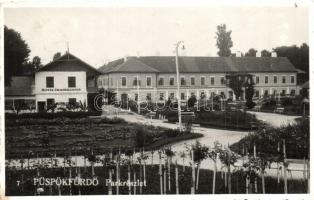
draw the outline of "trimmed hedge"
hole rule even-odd
[[[258,124],[261,122],[256,118],[257,117],[253,114],[247,113],[240,111],[198,111],[200,112],[195,112],[196,117],[195,118],[193,122],[194,123],[202,125],[200,126],[211,127],[226,129],[245,130],[250,130],[251,128],[251,124],[252,122]],[[172,112],[167,114],[167,117],[168,121],[173,123],[178,121],[178,119],[177,112]],[[257,127],[252,127],[253,130]]]

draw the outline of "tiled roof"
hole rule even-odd
[[[306,82],[300,86],[302,87],[300,88],[309,89],[309,81]]]
[[[34,95],[33,92],[34,81],[34,77],[32,76],[13,76],[12,78],[11,85],[7,87],[5,87],[5,96],[30,96]]]
[[[144,72],[142,73],[149,72],[157,72],[159,71],[155,69],[135,58],[128,58],[126,61],[118,65],[107,70],[107,72],[130,72],[128,73],[137,72]]]
[[[100,73],[99,71],[90,65],[73,55],[69,53],[67,53],[65,54],[56,60],[53,61],[40,68],[38,71],[85,71],[95,73]]]
[[[286,57],[189,57],[179,56],[179,71],[182,73],[187,73],[191,72],[200,73],[204,73],[219,72],[223,73],[230,72],[297,72],[297,70],[292,64]],[[175,56],[148,56],[146,57],[129,57],[127,61],[122,64],[123,60],[115,61],[108,64],[108,68],[104,67],[99,70],[104,73],[113,72],[128,72],[137,71],[143,69],[145,73],[147,69],[148,72],[170,73],[174,73],[176,69],[175,66]]]

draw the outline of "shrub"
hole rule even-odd
[[[273,99],[269,99],[265,101],[264,101],[261,107],[262,110],[274,110],[276,107],[276,101]]]
[[[74,118],[84,118],[90,116],[97,116],[101,115],[102,112],[100,111],[88,112],[72,112],[66,111],[68,112],[47,113],[46,112],[38,113],[25,113],[17,115],[18,114],[12,113],[5,113],[5,118],[8,119],[29,119],[31,118],[36,119],[41,118],[46,119],[50,119],[63,117]]]
[[[256,103],[252,101],[247,101],[246,103],[246,107],[249,109],[251,109],[255,107]]]

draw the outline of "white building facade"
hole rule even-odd
[[[16,110],[21,104],[25,113],[31,103],[32,107],[31,112],[42,112],[49,111],[49,107],[53,106],[56,104],[65,108],[67,104],[76,105],[78,104],[83,105],[89,105],[93,106],[93,99],[92,97],[98,94],[98,90],[96,81],[98,76],[100,73],[95,69],[73,55],[68,53],[67,53],[58,59],[49,63],[38,70],[32,76],[24,77],[14,77],[15,82],[13,82],[11,86],[6,88],[6,93],[5,97],[6,101],[6,111]],[[23,96],[17,94],[22,92],[17,88],[22,87],[24,91]]]
[[[255,94],[254,98],[260,98],[271,95],[292,96],[300,94],[297,85],[297,70],[290,62],[287,58],[275,57],[268,58],[256,57],[245,58],[239,57],[230,58],[204,57],[180,57],[179,64],[180,70],[180,92],[179,97],[183,100],[187,100],[191,95],[195,95],[198,99],[204,97],[209,98],[215,95],[223,95],[227,98],[235,100],[235,96],[233,90],[226,85],[226,75],[234,73],[244,73],[249,74],[253,77]],[[126,59],[119,59],[99,69],[103,73],[98,79],[98,87],[111,90],[115,92],[119,101],[123,98],[135,99],[140,96],[139,102],[149,99],[156,101],[163,101],[168,99],[177,97],[177,84],[175,68],[174,57],[167,57],[159,56],[157,57],[130,57]]]

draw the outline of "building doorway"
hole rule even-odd
[[[45,110],[46,102],[44,101],[39,101],[37,102],[38,112],[45,112]]]

